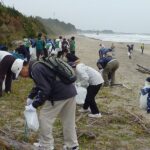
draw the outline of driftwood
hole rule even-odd
[[[149,69],[138,64],[137,63],[138,68],[135,69],[142,73],[150,74],[150,69]]]
[[[127,110],[125,110],[126,112],[135,118],[135,120],[134,121],[138,123],[145,131],[146,132],[150,134],[150,129],[146,127],[146,126],[142,119],[137,115]]]
[[[19,142],[15,140],[13,140],[5,136],[0,136],[0,149],[7,150],[14,150],[12,149],[19,150],[34,150],[34,146],[28,143],[22,142],[24,143]]]
[[[124,84],[120,83],[116,84],[111,85],[113,86],[118,86],[123,87],[127,89],[131,90],[131,88]]]

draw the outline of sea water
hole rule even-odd
[[[117,33],[109,34],[100,33],[98,34],[81,34],[83,35],[87,37],[88,37],[101,40],[104,41],[120,42],[126,42],[135,43],[139,43],[150,44],[150,35],[140,34],[121,34]]]

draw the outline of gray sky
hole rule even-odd
[[[15,8],[16,9],[22,13],[27,16],[39,16],[45,18],[55,18],[65,22],[75,24],[76,28],[83,29],[87,29],[102,30],[109,29],[118,32],[146,33],[150,33],[150,21],[149,17],[150,13],[150,0],[3,0],[4,4],[7,6],[14,6]]]

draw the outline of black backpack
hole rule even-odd
[[[48,56],[50,57],[43,58],[43,59],[38,61],[38,62],[43,64],[50,68],[56,75],[62,82],[66,84],[70,84],[76,81],[76,76],[74,71],[71,66],[64,61],[60,58],[58,58],[54,56]]]

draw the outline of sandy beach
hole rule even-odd
[[[145,111],[139,109],[139,93],[140,89],[144,84],[145,79],[150,75],[141,73],[135,69],[139,67],[137,67],[137,64],[141,65],[147,68],[149,68],[150,62],[150,45],[145,45],[145,48],[144,53],[142,56],[140,49],[140,44],[135,43],[133,52],[132,59],[129,59],[127,53],[127,47],[126,45],[130,43],[114,43],[115,47],[115,56],[118,61],[119,61],[120,65],[120,66],[116,73],[116,83],[121,83],[128,87],[130,89],[127,89],[119,87],[115,87],[110,89],[110,92],[114,94],[114,93],[124,98],[127,98],[131,101],[119,101],[120,105],[122,105],[122,103],[127,103],[132,105],[136,107],[137,108],[137,112],[143,114],[144,116],[149,118]],[[98,70],[96,63],[98,59],[98,55],[99,45],[101,43],[105,45],[105,47],[110,47],[112,43],[113,42],[105,42],[98,40],[89,38],[82,36],[76,36],[76,46],[77,44],[76,53],[79,58],[80,58],[82,62],[88,65],[93,67]],[[132,110],[132,107],[128,108]]]

